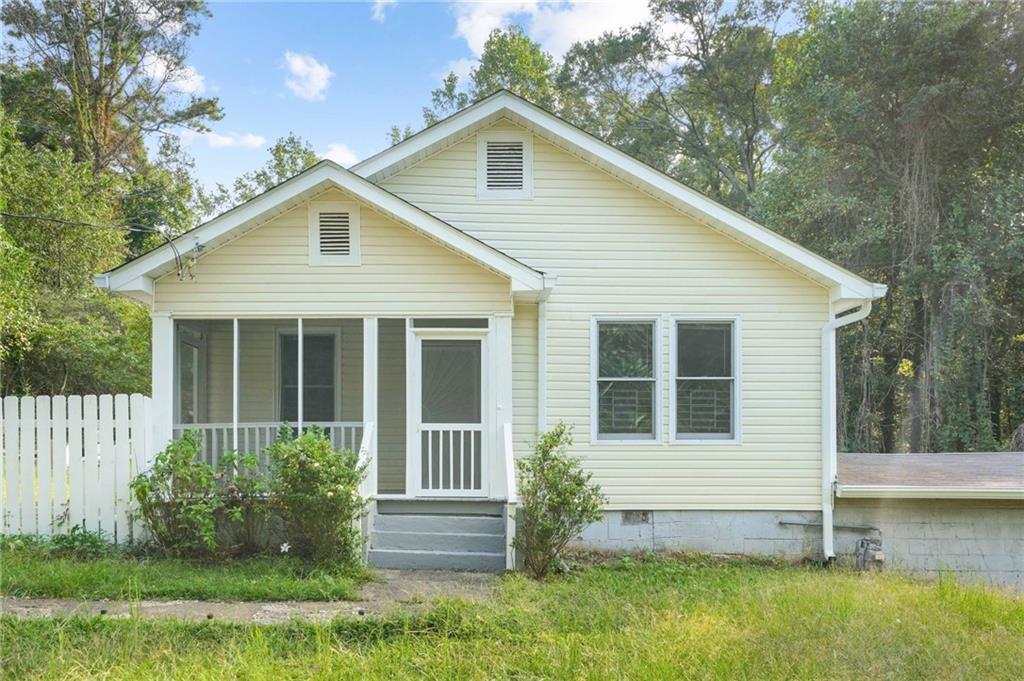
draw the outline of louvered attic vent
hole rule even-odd
[[[360,265],[359,240],[359,207],[356,203],[334,202],[312,202],[309,209],[309,261],[311,265]]]
[[[349,212],[320,212],[319,217],[319,251],[321,256],[349,256],[351,252],[351,238]]]
[[[486,132],[478,134],[478,197],[484,199],[528,198],[532,196],[532,136],[526,133],[514,132]]]
[[[491,190],[522,190],[524,177],[523,163],[524,159],[524,143],[520,141],[507,142],[490,141],[486,143],[486,189]]]

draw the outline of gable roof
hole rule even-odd
[[[637,189],[665,203],[830,289],[832,300],[842,308],[860,301],[877,299],[885,295],[887,286],[870,282],[707,197],[507,90],[500,90],[448,118],[353,166],[352,171],[376,183],[472,135],[502,118],[508,119],[558,147],[598,167]]]
[[[145,301],[152,297],[154,280],[175,270],[177,254],[174,247],[186,252],[199,244],[205,250],[215,248],[332,188],[344,190],[374,209],[401,224],[447,247],[484,267],[509,278],[514,292],[543,290],[544,274],[536,270],[430,214],[388,191],[328,160],[324,160],[246,202],[177,237],[172,241],[95,278],[97,286]]]

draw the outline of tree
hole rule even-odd
[[[530,39],[519,25],[513,25],[504,30],[496,29],[489,35],[478,63],[471,71],[464,84],[453,71],[445,77],[441,87],[431,91],[431,106],[423,108],[423,122],[428,127],[474,102],[502,89],[507,89],[542,107],[553,110],[558,106],[555,79],[555,62],[551,55],[543,51],[539,43]],[[393,145],[414,134],[411,127],[393,126],[388,136]]]
[[[13,55],[25,68],[24,77],[4,94],[22,96],[6,104],[17,110],[20,127],[55,142],[65,133],[76,160],[89,162],[95,172],[115,168],[133,168],[144,155],[143,134],[159,134],[177,126],[205,132],[207,120],[218,120],[222,115],[216,99],[185,93],[195,75],[186,62],[187,40],[199,30],[199,18],[208,14],[202,0],[9,0],[0,11],[9,36],[13,39]],[[48,132],[54,120],[65,124],[57,135]]]
[[[1020,393],[1022,292],[1024,281],[1024,182],[1024,106],[1021,83],[1024,72],[1024,23],[1020,7],[1001,3],[946,4],[916,1],[809,7],[804,34],[780,56],[781,117],[787,142],[758,198],[758,217],[781,232],[890,287],[890,293],[857,333],[842,338],[843,430],[846,446],[887,451],[982,450],[994,447],[1023,418],[1019,399],[1002,402],[1001,395]]]
[[[3,327],[0,331],[0,346],[4,354],[0,367],[0,383],[7,394],[147,391],[149,370],[149,321],[147,312],[131,301],[116,298],[93,287],[92,275],[121,264],[125,250],[124,231],[117,212],[116,179],[108,174],[96,174],[88,163],[76,162],[69,150],[51,150],[41,145],[29,149],[17,137],[13,125],[5,121],[0,126],[0,145],[4,161],[0,166],[0,202],[4,210],[0,231],[6,237],[0,245],[0,281],[3,285]]]
[[[647,23],[574,46],[567,54],[557,79],[564,103],[562,114],[593,133],[718,200],[747,213],[751,207],[751,199],[778,146],[781,133],[773,116],[778,87],[775,81],[775,55],[783,40],[777,29],[787,10],[786,2],[775,0],[743,0],[727,3],[723,0],[652,1],[652,19]]]
[[[207,214],[214,214],[249,200],[317,163],[320,159],[310,144],[294,133],[290,133],[286,136],[279,138],[269,149],[270,158],[262,168],[243,174],[236,179],[230,189],[219,183],[214,193],[206,198],[204,206]]]

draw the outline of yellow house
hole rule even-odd
[[[324,426],[337,445],[360,449],[372,466],[365,493],[373,499],[368,556],[376,566],[503,568],[513,560],[507,541],[515,500],[514,457],[528,452],[535,434],[561,420],[575,427],[574,451],[607,494],[606,520],[587,529],[581,541],[592,546],[627,547],[658,538],[658,546],[753,553],[832,555],[832,510],[835,473],[835,328],[863,318],[885,290],[773,233],[508,92],[499,92],[347,170],[327,160],[114,271],[96,277],[98,285],[145,302],[153,318],[153,393],[158,446],[189,427],[202,430],[210,460],[229,448],[261,454],[281,424]]]

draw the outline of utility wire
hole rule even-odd
[[[8,218],[40,221],[72,226],[79,226],[103,229],[123,230],[140,233],[151,233],[159,235],[171,249],[178,274],[182,274],[183,268],[180,253],[173,241],[164,231],[148,226],[130,223],[122,225],[108,225],[44,216],[16,214],[0,210],[0,216]]]

